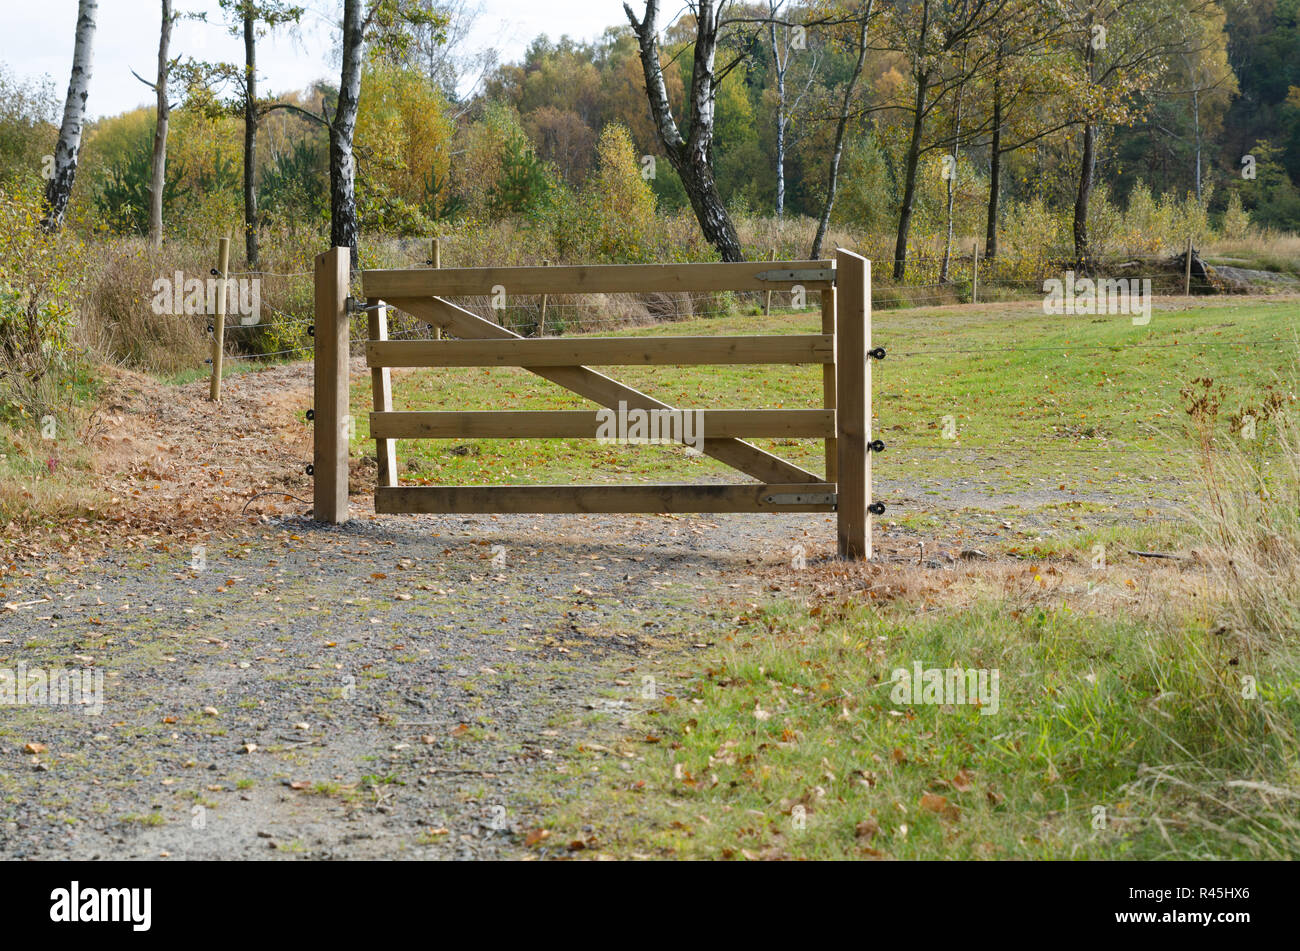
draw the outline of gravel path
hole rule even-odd
[[[827,544],[823,515],[765,518],[572,517],[374,518],[328,529],[298,518],[266,522],[255,539],[205,554],[206,566],[196,571],[189,547],[103,560],[66,579],[47,573],[9,591],[0,655],[3,665],[104,670],[103,711],[96,717],[79,707],[9,706],[0,733],[0,856],[7,858],[228,858],[265,856],[463,858],[520,854],[573,744],[596,742],[639,695],[643,677],[655,675],[655,655],[712,640],[722,623],[714,611],[726,597],[759,600],[766,592],[751,563],[782,561],[791,539],[805,539],[811,559]],[[568,795],[580,789],[561,773]]]

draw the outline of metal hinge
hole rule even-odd
[[[765,496],[764,503],[778,505],[837,505],[837,493],[829,492],[809,493],[778,493]]]
[[[773,269],[760,272],[755,275],[756,280],[768,282],[791,283],[835,283],[835,269]]]

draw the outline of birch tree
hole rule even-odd
[[[54,156],[53,174],[46,186],[45,199],[46,210],[41,225],[48,231],[56,231],[62,226],[75,179],[93,59],[93,44],[98,6],[96,0],[79,0],[72,68],[64,110]]]
[[[846,21],[846,26],[853,38],[849,48],[854,59],[854,65],[842,91],[828,166],[827,188],[810,254],[812,260],[820,259],[824,240],[828,229],[837,193],[845,139],[851,116],[856,89],[863,72],[869,46],[869,30],[874,17],[874,0],[866,0],[836,12]]]
[[[711,151],[714,133],[716,94],[722,79],[739,61],[739,57],[722,69],[715,67],[719,36],[724,25],[723,12],[729,5],[725,0],[700,0],[692,5],[696,20],[691,82],[684,134],[675,117],[668,95],[662,66],[658,28],[659,0],[646,0],[645,14],[639,20],[629,5],[624,4],[624,10],[637,38],[647,96],[657,135],[671,165],[678,174],[704,236],[718,251],[725,262],[743,261],[744,257],[736,231],[717,188]]]
[[[161,247],[163,236],[163,199],[166,175],[167,145],[171,107],[169,85],[178,62],[170,57],[171,34],[175,22],[185,16],[195,19],[203,19],[203,14],[191,15],[174,13],[172,0],[161,0],[161,19],[156,76],[152,83],[133,71],[133,75],[155,93],[156,103],[155,127],[150,170],[150,200],[148,240],[153,247]]]
[[[769,37],[773,63],[773,75],[777,104],[776,127],[776,156],[775,161],[776,183],[775,212],[778,219],[784,216],[786,185],[785,169],[787,152],[794,144],[791,135],[792,120],[799,110],[801,103],[817,79],[818,56],[815,50],[808,50],[806,26],[784,21],[779,15],[785,0],[767,0]],[[792,58],[796,52],[806,52],[809,61],[806,65],[804,82],[797,96],[790,102],[787,85]]]
[[[354,141],[361,90],[364,55],[368,40],[372,38],[397,59],[407,54],[414,35],[422,28],[444,29],[447,22],[446,15],[435,6],[416,0],[344,0],[341,27],[341,70],[338,94],[334,103],[323,102],[319,115],[288,103],[274,103],[266,110],[287,109],[305,117],[324,127],[329,135],[329,165],[331,224],[330,233],[331,247],[349,247],[352,268],[358,267],[359,226],[356,199],[356,165]]]

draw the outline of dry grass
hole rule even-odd
[[[80,328],[87,348],[113,361],[169,374],[202,365],[208,351],[205,316],[156,315],[151,306],[154,280],[162,276],[170,279],[177,269],[189,276],[207,275],[211,265],[200,260],[195,249],[153,250],[142,240],[132,239],[103,244],[100,269],[88,281]]]
[[[1242,267],[1300,275],[1300,234],[1266,231],[1253,231],[1243,237],[1234,239],[1219,237],[1204,241],[1200,251],[1213,263],[1229,264]]]

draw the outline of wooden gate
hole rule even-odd
[[[370,429],[377,445],[378,475],[374,509],[379,513],[562,513],[837,512],[840,557],[862,559],[871,557],[871,517],[884,509],[871,500],[871,452],[884,447],[871,438],[871,360],[885,354],[870,343],[870,261],[841,249],[833,261],[380,270],[362,272],[364,305],[349,298],[348,250],[336,248],[316,258],[314,512],[319,521],[339,523],[348,518],[347,483],[350,318],[357,311],[368,314],[367,364],[371,367],[374,403]],[[790,410],[706,409],[699,412],[703,452],[758,481],[740,484],[461,486],[399,486],[393,440],[423,438],[597,438],[602,416],[592,411],[542,411],[395,412],[392,407],[390,367],[521,367],[609,409],[675,411],[679,410],[588,367],[589,365],[820,364],[823,368],[823,408]],[[472,296],[789,290],[821,293],[821,333],[800,335],[524,338],[445,299]],[[756,437],[825,439],[826,479],[744,441]],[[392,306],[442,330],[441,340],[387,340],[387,310]]]

